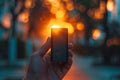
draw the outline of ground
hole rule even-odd
[[[63,80],[118,80],[120,79],[115,79],[115,77],[113,76],[120,75],[120,67],[103,66],[93,66],[93,63],[96,59],[93,57],[82,57],[74,56],[73,60],[73,64],[71,68],[67,74],[64,78]],[[24,68],[6,68],[0,67],[0,80],[21,80],[21,78],[22,78],[24,74],[24,71],[25,65]],[[5,79],[7,78],[11,78],[11,79]],[[15,79],[12,78],[13,76]],[[22,64],[24,63],[19,63]]]

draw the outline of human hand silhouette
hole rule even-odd
[[[49,48],[50,50],[51,44],[51,40],[49,37],[46,42],[40,49],[41,50],[39,50],[32,55],[30,61],[26,74],[25,78],[22,80],[62,80],[62,79],[66,74],[69,70],[72,64],[72,53],[73,53],[71,49],[67,50],[69,51],[68,54],[68,62],[64,64],[60,65],[62,64],[52,64],[50,57],[51,59],[51,52],[48,52]],[[70,44],[67,46],[71,47],[72,45]]]

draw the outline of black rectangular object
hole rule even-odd
[[[52,28],[51,31],[51,58],[52,62],[67,62],[68,58],[68,29],[66,28]]]

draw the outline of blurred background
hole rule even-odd
[[[31,54],[37,50],[40,49],[41,46],[50,34],[51,30],[50,32],[51,27],[63,27],[68,28],[69,38],[69,42],[72,42],[74,46],[73,51],[74,51],[73,64],[70,70],[63,80],[116,80],[120,80],[120,9],[119,4],[120,6],[120,0],[0,0],[0,80],[21,80],[25,73],[26,66],[29,60]]]

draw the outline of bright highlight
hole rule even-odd
[[[98,29],[96,29],[92,31],[92,37],[95,41],[96,40],[100,37],[101,33],[102,32]]]
[[[58,25],[53,25],[52,28],[60,28],[60,26]]]

